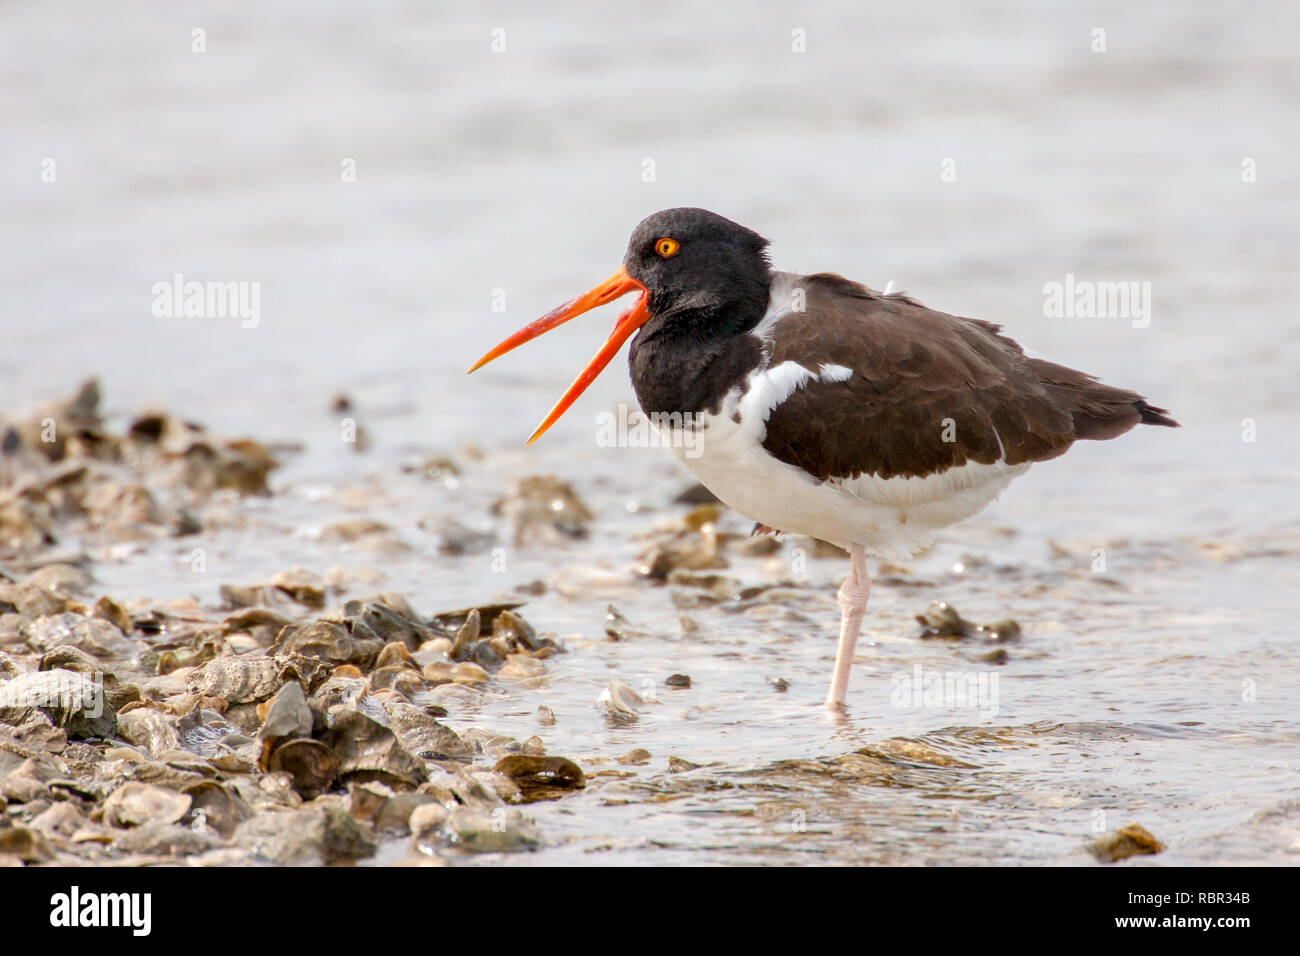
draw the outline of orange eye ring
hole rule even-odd
[[[657,254],[661,257],[666,259],[676,255],[680,248],[680,243],[676,240],[669,237],[664,237],[657,240],[654,247]]]

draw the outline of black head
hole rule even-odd
[[[647,288],[649,312],[656,318],[690,314],[696,318],[706,318],[723,313],[751,313],[756,307],[760,316],[767,306],[771,266],[765,251],[768,241],[755,232],[710,211],[698,208],[677,208],[659,211],[643,220],[633,231],[623,262],[627,274]]]
[[[753,329],[767,309],[771,270],[765,251],[767,241],[747,228],[701,208],[680,208],[661,211],[640,222],[632,235],[622,268],[598,286],[567,302],[509,336],[470,367],[470,372],[574,317],[634,292],[639,294],[632,306],[620,315],[612,334],[528,440],[534,441],[561,416],[634,334],[630,354],[634,382],[644,410],[695,410],[710,404],[728,370],[719,366],[708,381],[683,365],[688,358],[699,371],[721,352],[729,338]],[[684,377],[695,382],[695,394],[684,394],[673,388]],[[669,387],[651,392],[665,397],[648,401],[644,392],[662,378]],[[637,366],[653,365],[654,371],[637,376]],[[730,350],[733,360],[745,350]]]

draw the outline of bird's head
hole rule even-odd
[[[627,340],[647,322],[662,327],[678,323],[709,323],[725,310],[745,301],[760,307],[766,303],[770,269],[766,253],[767,240],[747,228],[705,209],[675,208],[658,212],[644,219],[633,232],[621,268],[604,282],[561,306],[508,337],[471,366],[470,372],[562,323],[634,291],[640,294],[631,307],[620,315],[609,338],[528,440],[529,445],[563,414],[599,374]]]
[[[647,290],[650,315],[668,317],[675,313],[713,314],[743,299],[758,295],[766,302],[770,266],[766,253],[767,240],[743,226],[707,210],[695,208],[677,208],[659,211],[642,221],[633,232],[623,262],[624,272]]]

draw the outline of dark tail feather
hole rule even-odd
[[[1170,417],[1166,409],[1151,406],[1144,400],[1139,399],[1134,405],[1139,412],[1141,424],[1158,425],[1170,427],[1181,427],[1179,423]]]
[[[1027,362],[1034,370],[1040,382],[1058,405],[1071,415],[1073,427],[1072,439],[1105,440],[1115,438],[1139,424],[1147,424],[1180,427],[1164,409],[1150,405],[1136,392],[1103,384],[1094,377],[1078,371],[1039,359],[1031,359]]]

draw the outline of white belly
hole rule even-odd
[[[975,515],[993,501],[1013,479],[1028,470],[1029,464],[967,464],[931,476],[883,479],[864,474],[854,479],[819,481],[801,469],[773,457],[762,447],[769,412],[796,388],[814,386],[820,375],[788,364],[752,374],[743,399],[738,388],[728,395],[720,414],[702,416],[690,441],[668,434],[662,439],[710,491],[732,509],[776,530],[806,534],[846,548],[856,543],[882,558],[897,559],[909,558],[932,543],[934,531]],[[823,369],[821,375],[834,381],[836,369]],[[733,420],[738,410],[742,422]]]

